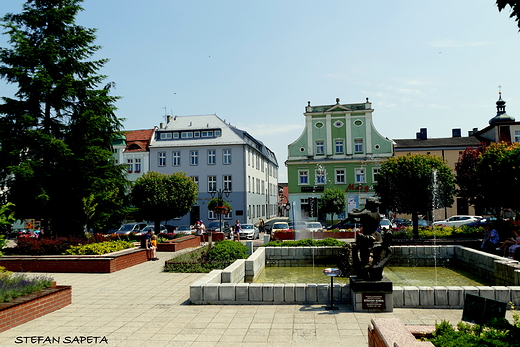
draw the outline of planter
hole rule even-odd
[[[117,271],[148,261],[146,249],[138,248],[133,248],[102,255],[61,255],[39,256],[4,256],[0,258],[0,265],[13,272],[55,272],[78,273],[109,273]]]
[[[209,236],[211,233],[212,237],[212,241],[214,242],[221,241],[225,240],[225,233],[221,232],[210,232],[202,235],[202,237],[204,242],[209,242]]]
[[[193,235],[189,235],[175,239],[167,241],[169,242],[159,243],[157,246],[157,251],[162,252],[174,252],[178,251],[182,249],[196,247],[200,246],[201,240],[201,236]]]
[[[72,286],[56,286],[32,293],[15,299],[9,302],[0,303],[0,332],[4,331],[57,310],[71,304],[72,290]]]

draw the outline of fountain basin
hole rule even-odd
[[[270,283],[244,283],[248,281],[253,282],[266,265],[295,266],[301,262],[312,262],[313,255],[316,263],[329,257],[327,263],[331,263],[330,258],[338,255],[341,247],[260,247],[249,258],[237,261],[224,270],[214,270],[190,285],[190,300],[195,304],[309,304],[328,303],[331,284],[301,283],[292,284]],[[393,307],[436,308],[463,308],[465,294],[469,293],[492,299],[520,304],[520,266],[518,261],[507,259],[460,245],[441,246],[421,245],[419,246],[392,246],[392,265],[405,264],[400,266],[433,266],[434,262],[443,263],[457,263],[457,267],[476,273],[481,277],[493,279],[495,286],[393,286]],[[350,284],[335,284],[333,288],[335,303],[352,304]]]

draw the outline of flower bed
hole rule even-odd
[[[109,273],[117,271],[148,261],[145,248],[137,248],[128,249],[112,253],[101,255],[61,255],[39,256],[4,256],[0,258],[0,265],[10,271],[21,272],[56,272],[79,273]]]
[[[72,298],[72,286],[55,286],[17,298],[5,303],[0,303],[0,332],[4,331],[37,318],[71,304]]]

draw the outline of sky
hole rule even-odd
[[[75,23],[90,28],[97,28],[96,44],[103,46],[92,59],[108,58],[109,62],[99,71],[117,86],[111,94],[123,97],[117,102],[117,115],[124,119],[125,130],[150,129],[164,121],[167,114],[180,116],[214,114],[234,126],[247,131],[275,152],[279,166],[279,182],[287,182],[286,168],[287,146],[298,138],[304,129],[304,109],[309,100],[313,106],[334,104],[337,97],[344,103],[363,103],[367,97],[372,102],[374,127],[384,136],[393,139],[415,138],[420,128],[428,128],[428,137],[450,137],[452,128],[460,128],[464,137],[474,128],[484,128],[495,114],[500,85],[508,114],[520,121],[520,34],[514,20],[509,17],[509,8],[499,13],[494,0],[439,0],[435,1],[395,0],[352,1],[348,0],[219,0],[85,0]],[[23,0],[2,1],[0,13],[21,13]],[[10,95],[13,89],[1,80],[0,95]],[[7,36],[1,35],[0,47],[8,47]]]

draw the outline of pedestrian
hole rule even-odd
[[[196,229],[197,235],[201,236],[205,233],[206,229],[206,228],[202,220],[198,220],[195,227]]]
[[[260,219],[259,226],[259,232],[262,233],[263,233],[265,229],[264,230],[264,226],[265,224],[263,219]]]
[[[155,261],[159,260],[159,259],[156,254],[157,248],[157,236],[155,235],[153,235],[151,236],[150,247],[152,255],[151,260]]]
[[[242,231],[242,230],[239,219],[238,221],[237,219],[236,222],[233,228],[234,228],[235,235],[235,239],[236,241],[240,241],[240,231]]]
[[[491,225],[487,225],[485,228],[483,241],[482,242],[481,248],[483,251],[490,252],[496,250],[499,242],[499,235],[496,229]]]

